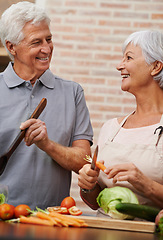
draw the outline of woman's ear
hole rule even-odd
[[[6,41],[6,46],[9,52],[10,52],[14,57],[16,52],[15,51],[14,43],[13,45],[10,41]]]
[[[153,64],[153,69],[151,73],[152,76],[156,76],[155,75],[159,74],[159,73],[163,68],[163,63],[159,61],[155,61]]]

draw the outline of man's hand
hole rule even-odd
[[[37,145],[38,147],[42,149],[44,144],[48,141],[48,138],[46,126],[44,122],[38,119],[30,119],[22,123],[21,124],[20,129],[22,130],[27,129],[26,132],[24,140],[27,146],[29,146],[33,144],[33,143]]]

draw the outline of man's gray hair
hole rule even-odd
[[[22,1],[24,2],[19,2],[15,4],[12,4],[9,8],[5,10],[1,17],[0,22],[0,36],[2,43],[6,49],[11,59],[13,59],[13,57],[6,47],[6,41],[8,41],[12,43],[13,44],[18,45],[24,38],[24,36],[22,30],[25,25],[27,22],[31,22],[31,24],[37,24],[41,22],[42,21],[46,21],[49,27],[50,25],[50,19],[44,9],[33,3],[26,1]]]

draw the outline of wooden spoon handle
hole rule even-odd
[[[27,129],[23,130],[22,129],[14,140],[12,144],[10,146],[6,154],[7,155],[7,159],[9,159],[9,158],[18,146],[24,137],[25,135],[25,133]],[[29,118],[30,119],[34,118],[37,119],[44,109],[47,103],[47,99],[45,98],[43,98],[38,105],[32,114]]]

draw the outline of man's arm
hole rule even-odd
[[[67,170],[71,170],[77,173],[78,173],[79,169],[86,163],[84,159],[86,155],[91,155],[90,142],[87,140],[83,139],[74,141],[72,144],[72,147],[66,147],[59,144],[49,139],[48,136],[46,127],[45,123],[38,119],[30,119],[21,124],[20,128],[23,130],[23,129],[27,129],[25,137],[25,142],[27,146],[29,146],[33,144],[33,143],[37,145],[40,149],[44,151],[61,166]]]

